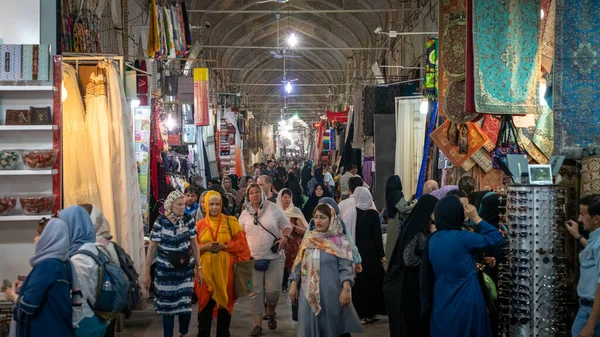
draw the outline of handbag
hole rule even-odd
[[[183,269],[187,267],[191,259],[191,256],[189,251],[181,251],[179,252],[168,252],[167,254],[167,258],[170,264],[176,269]]]
[[[234,255],[235,261],[233,265],[234,279],[234,291],[237,298],[248,296],[252,288],[252,280],[253,270],[255,265],[255,261],[251,256],[250,260],[244,261],[239,261],[238,257]],[[229,217],[227,217],[227,224],[230,234],[231,238],[233,238],[233,234],[229,225]]]
[[[502,115],[499,131],[499,135],[494,150],[490,153],[493,159],[497,158],[507,166],[508,166],[507,157],[508,154],[521,154],[522,150],[518,143],[517,132],[512,116],[513,115]],[[493,167],[496,169],[501,168],[494,162]]]
[[[254,216],[254,222],[255,226],[257,224],[261,226],[262,228],[274,237],[273,245],[271,246],[271,250],[275,255],[279,250],[279,244],[278,242],[280,239],[270,231],[264,227],[260,221],[259,222],[258,217],[256,213]],[[268,264],[267,267],[268,269]]]

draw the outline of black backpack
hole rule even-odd
[[[124,249],[115,243],[113,243],[118,257],[121,268],[127,276],[130,284],[128,293],[127,298],[127,302],[123,312],[126,316],[126,318],[129,318],[134,310],[135,310],[139,307],[141,299],[141,288],[139,284],[139,275],[135,269],[134,264],[131,258],[124,250]]]

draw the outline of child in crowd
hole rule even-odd
[[[199,207],[198,200],[198,195],[197,191],[195,187],[190,185],[184,190],[185,198],[186,205],[184,210],[185,214],[189,215],[194,218]]]

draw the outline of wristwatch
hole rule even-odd
[[[585,238],[581,235],[579,235],[577,239],[579,243],[580,241],[582,241],[580,240]]]

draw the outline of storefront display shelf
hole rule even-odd
[[[8,176],[27,175],[53,175],[58,173],[58,170],[54,169],[55,170],[0,170],[0,176]]]
[[[56,130],[59,128],[55,125],[0,125],[0,131],[42,131],[46,130],[50,131],[52,130]]]
[[[0,91],[50,91],[55,90],[55,87],[50,85],[0,85]]]
[[[46,218],[48,218],[52,215],[14,215],[10,216],[0,216],[0,222],[14,222],[33,221],[38,221],[45,217]]]

